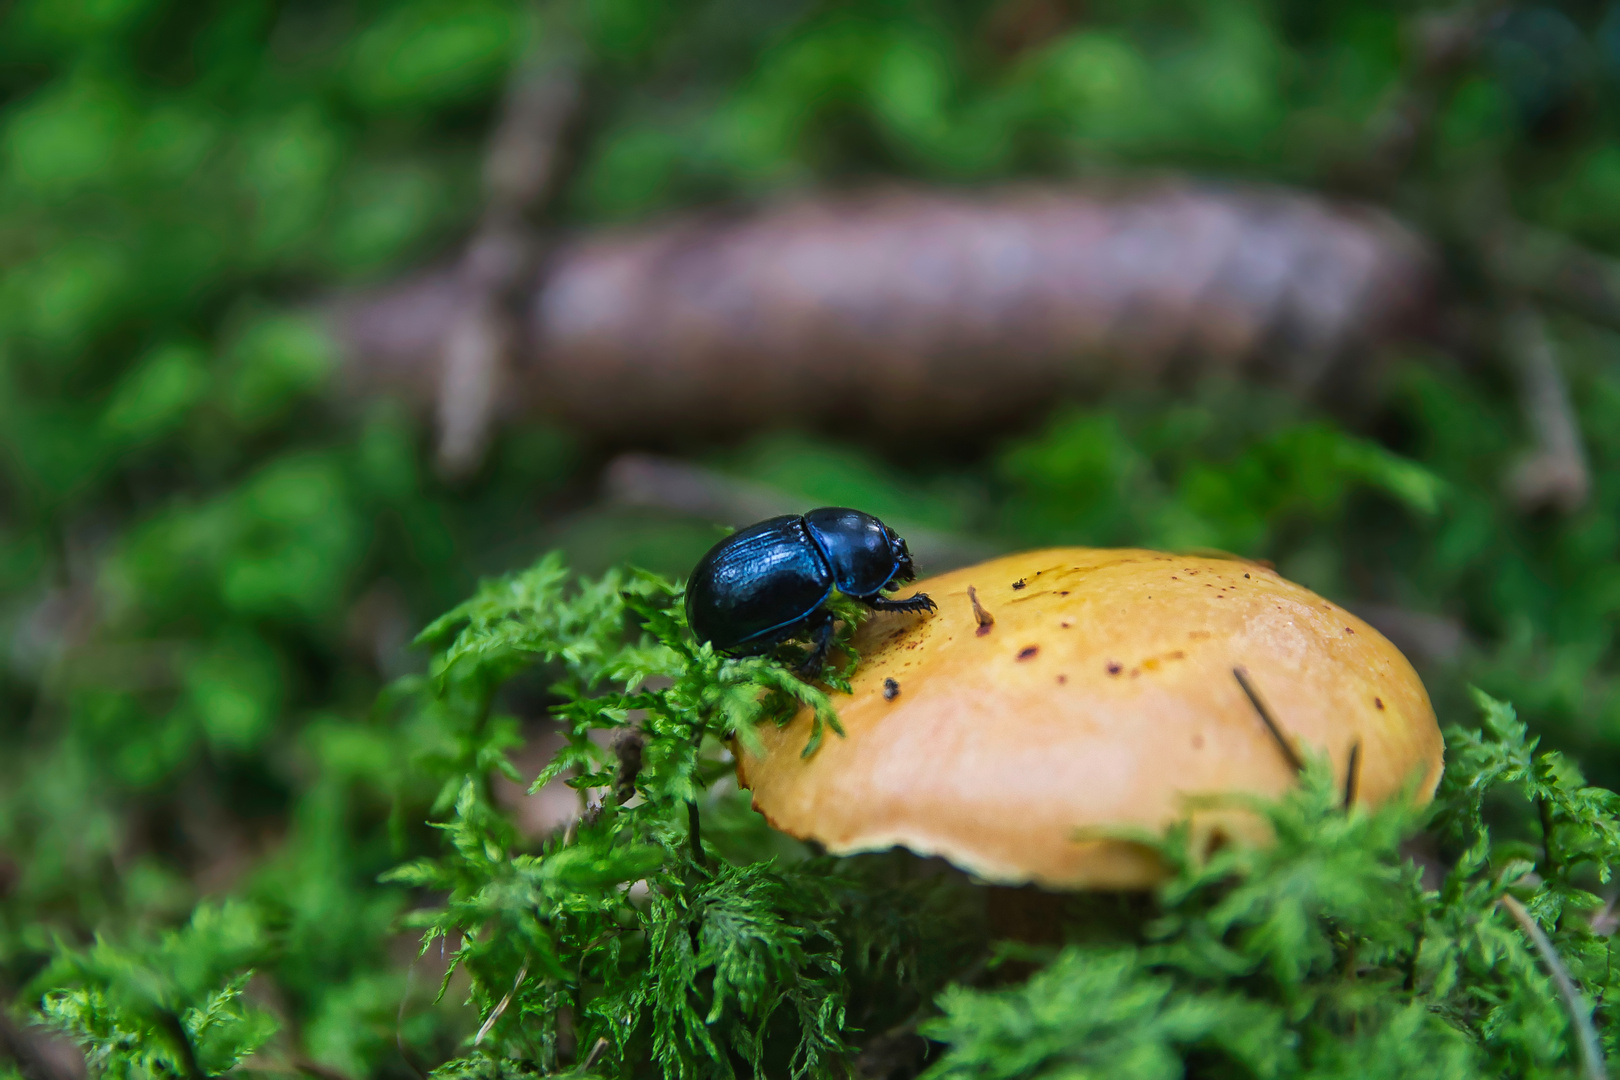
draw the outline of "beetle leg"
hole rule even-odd
[[[812,650],[797,670],[800,677],[808,682],[818,676],[824,666],[833,639],[834,615],[826,609],[819,609],[809,617],[806,627],[812,638]]]
[[[931,612],[937,609],[935,602],[925,594],[918,594],[902,600],[897,600],[879,595],[868,598],[861,598],[861,601],[875,611],[922,612]]]

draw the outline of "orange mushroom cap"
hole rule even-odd
[[[1188,797],[1240,793],[1275,796],[1293,785],[1302,752],[1323,753],[1361,802],[1377,803],[1405,793],[1427,802],[1439,780],[1444,746],[1428,696],[1406,657],[1361,619],[1256,563],[1140,550],[1056,548],[1007,556],[917,583],[940,607],[932,616],[874,614],[853,639],[862,657],[849,696],[836,702],[845,737],[830,735],[814,755],[802,757],[811,729],[808,709],[783,727],[762,727],[763,754],[738,750],[738,774],[760,812],[777,828],[841,854],[897,847],[944,858],[989,881],[1065,887],[1143,888],[1162,878],[1165,870],[1149,847],[1097,832],[1160,829],[1191,816],[1200,828],[1259,837],[1259,821],[1231,808],[1190,813]],[[1277,725],[1270,729],[1244,681]]]

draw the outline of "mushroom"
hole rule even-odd
[[[1264,824],[1236,806],[1194,808],[1187,797],[1236,793],[1276,796],[1293,784],[1304,752],[1326,753],[1350,800],[1374,804],[1400,796],[1427,802],[1441,776],[1443,743],[1427,693],[1405,656],[1361,619],[1255,562],[1141,550],[1057,548],[1006,556],[918,583],[940,606],[931,617],[878,614],[859,627],[853,643],[863,659],[838,710],[845,737],[829,737],[807,758],[808,710],[781,727],[763,726],[759,755],[739,748],[738,777],[772,826],[840,854],[900,847],[944,858],[988,882],[1053,887],[1141,888],[1161,880],[1166,871],[1150,847],[1116,835],[1190,819],[1204,844],[1230,836],[1264,840]]]

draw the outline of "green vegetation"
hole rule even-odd
[[[1529,437],[1505,373],[1428,348],[1396,350],[1376,410],[1353,419],[1251,384],[1212,381],[1062,405],[1041,427],[938,457],[796,432],[689,451],[734,476],[1005,548],[1053,542],[1221,548],[1264,559],[1325,594],[1454,620],[1461,644],[1420,661],[1445,723],[1470,721],[1470,684],[1516,705],[1533,735],[1490,702],[1481,733],[1454,732],[1437,818],[1340,815],[1317,775],[1276,808],[1279,847],[1192,861],[1152,900],[1076,899],[1053,947],[996,943],[982,889],[898,855],[829,861],[761,828],[725,779],[717,741],[809,693],[770,663],[721,663],[684,640],[672,583],[718,535],[708,523],[590,501],[605,448],[588,433],[535,424],[503,433],[478,476],[455,488],[434,478],[425,425],[391,402],[347,399],[313,301],[420,266],[451,248],[478,215],[480,159],[509,69],[529,41],[572,27],[603,89],[561,217],[586,228],[718,199],[895,175],[943,183],[1173,169],[1370,194],[1443,240],[1463,302],[1497,303],[1469,256],[1468,233],[1507,213],[1610,253],[1620,252],[1620,7],[1588,2],[1510,7],[1438,92],[1433,130],[1395,181],[1367,166],[1392,101],[1413,84],[1420,14],[1396,3],[1218,0],[1070,5],[1032,0],[840,3],[594,0],[537,10],[513,0],[19,0],[0,11],[0,978],[9,1011],[75,1033],[98,1071],[143,1078],[249,1071],[395,1077],[562,1071],[688,1075],[837,1073],[855,1052],[923,1047],[903,1033],[920,1024],[939,1075],[1574,1075],[1570,1013],[1500,899],[1511,890],[1549,931],[1614,1054],[1607,904],[1615,796],[1619,784],[1620,384],[1613,333],[1568,316],[1551,321],[1592,464],[1593,496],[1572,515],[1523,513],[1502,486]],[[624,727],[631,710],[652,718],[634,805],[612,799],[570,834],[520,829],[513,792],[540,774],[547,715],[571,729],[556,765],[582,786],[615,787],[618,758],[584,732]],[[432,616],[551,547],[597,578],[578,584],[553,561],[491,587],[407,647]],[[687,803],[700,805],[703,857],[691,846]]]
[[[391,706],[433,750],[418,772],[441,783],[435,809],[443,850],[382,875],[418,899],[403,921],[422,929],[424,955],[448,942],[440,991],[465,996],[480,1024],[471,1041],[436,1073],[444,1078],[553,1074],[701,1076],[841,1076],[861,1036],[916,1025],[940,1044],[931,1077],[1176,1076],[1190,1058],[1214,1076],[1562,1076],[1578,1056],[1571,1015],[1502,903],[1513,890],[1547,927],[1588,1001],[1605,1001],[1615,978],[1607,941],[1586,923],[1620,851],[1620,795],[1587,785],[1566,758],[1537,750],[1510,708],[1480,694],[1482,730],[1451,729],[1452,760],[1434,813],[1394,806],[1346,813],[1326,762],[1311,763],[1297,792],[1275,805],[1259,803],[1279,841],[1269,850],[1235,847],[1196,857],[1181,831],[1160,846],[1175,875],[1151,900],[1075,896],[1062,924],[1072,941],[1060,949],[993,941],[983,910],[985,889],[954,876],[918,875],[914,860],[816,857],[773,840],[769,828],[714,781],[729,774],[725,745],[805,704],[824,714],[830,700],[767,659],[725,660],[691,642],[675,585],[643,572],[577,582],[553,555],[525,573],[493,581],[422,634],[438,650],[429,676],[407,678]],[[64,952],[40,977],[47,1016],[114,1075],[221,1072],[265,1044],[275,1020],[240,1003],[254,962],[277,974],[290,958],[247,906],[202,907],[187,927],[151,944]],[[538,665],[548,672],[568,738],[533,784],[561,779],[594,798],[580,819],[543,837],[523,837],[491,791],[497,776],[520,779],[509,760],[517,721],[493,709],[502,686]],[[1504,795],[1540,809],[1538,844],[1493,838],[1483,808]],[[1432,816],[1455,862],[1433,888],[1400,845]],[[591,737],[603,731],[638,739],[628,754]],[[1021,983],[1008,961],[1044,965]]]

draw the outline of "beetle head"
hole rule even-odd
[[[905,540],[885,526],[888,537],[890,550],[895,560],[895,570],[887,586],[894,587],[914,580],[917,575],[912,558]]]

